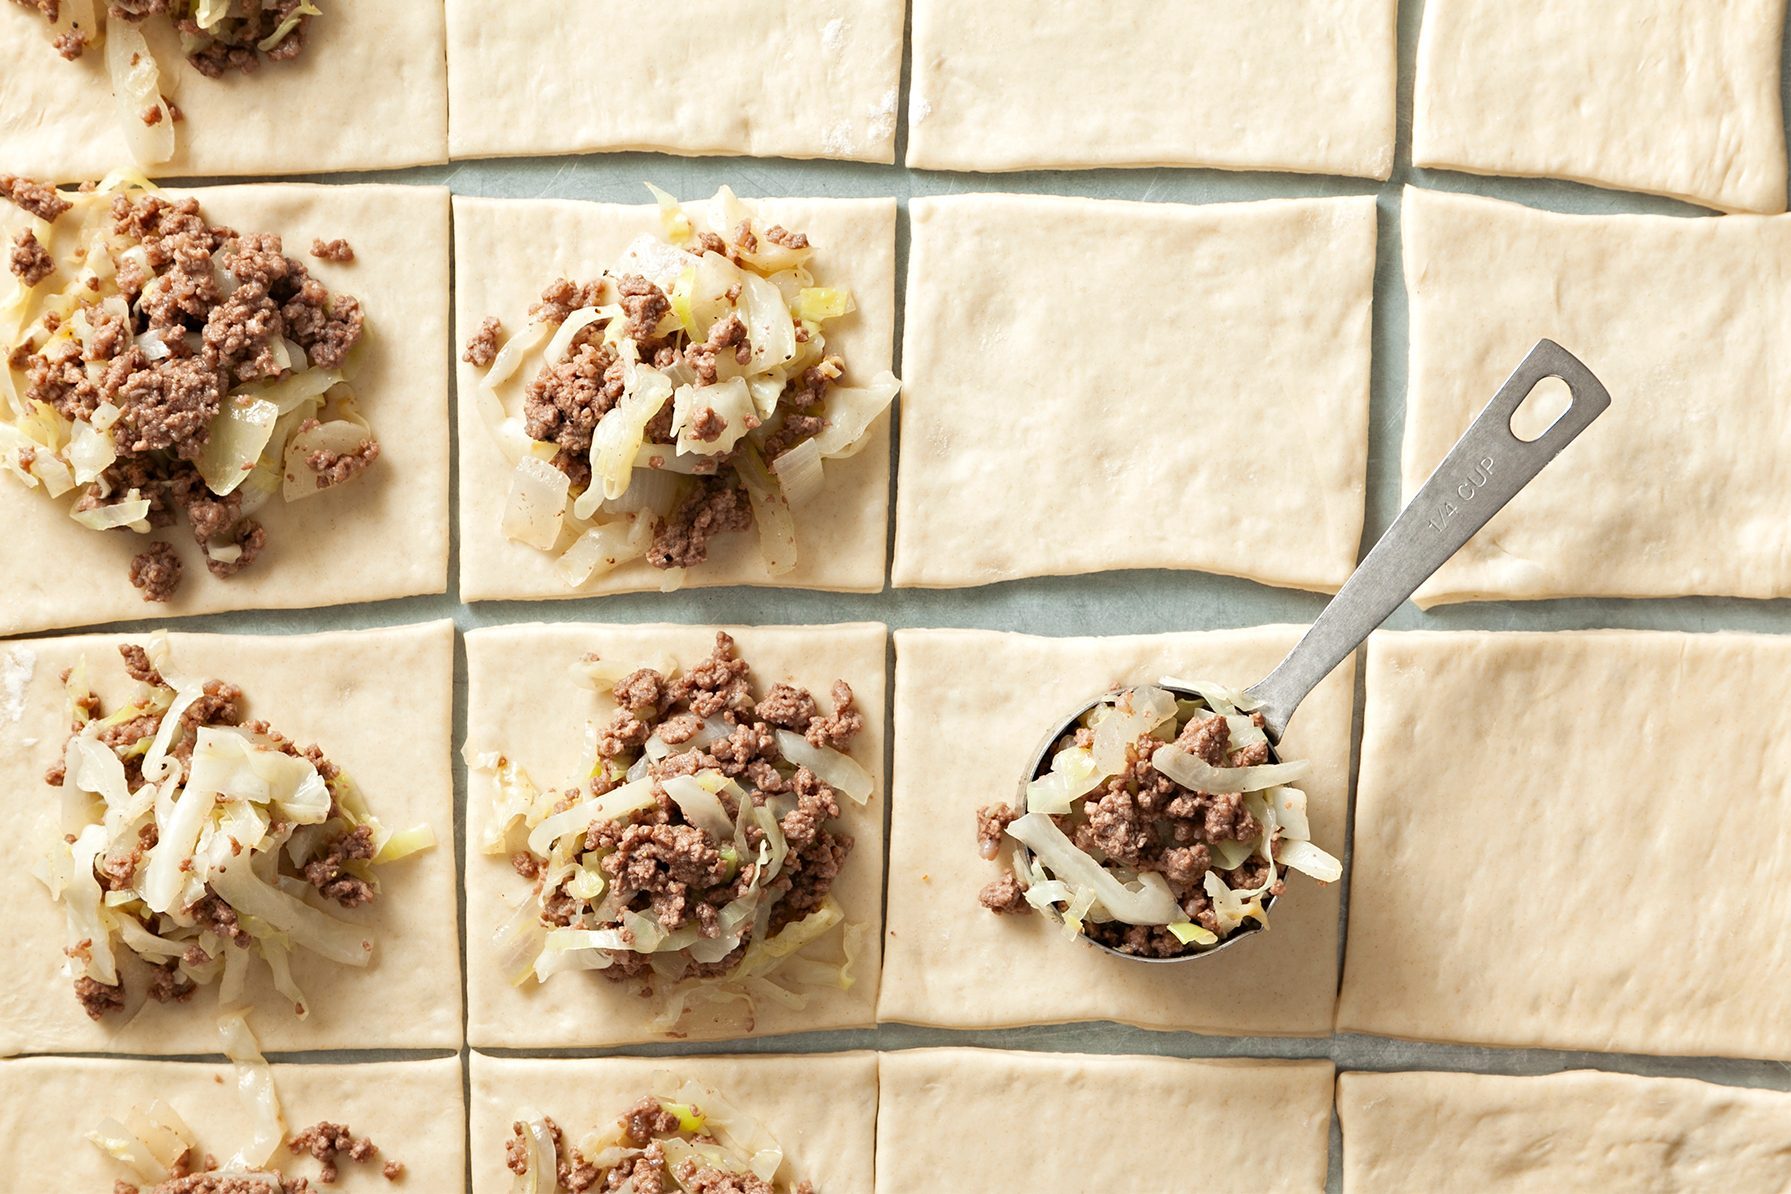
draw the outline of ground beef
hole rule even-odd
[[[372,902],[377,892],[371,883],[349,872],[346,868],[350,862],[371,860],[377,852],[372,827],[364,825],[331,840],[323,846],[323,853],[305,865],[305,879],[327,899],[333,900],[344,907],[356,907]]]
[[[304,458],[307,468],[315,475],[317,488],[323,489],[344,483],[363,472],[379,459],[381,449],[377,441],[366,439],[355,450],[343,453],[326,450],[313,451]]]
[[[52,274],[55,269],[54,259],[36,238],[32,231],[28,229],[20,232],[15,238],[10,256],[10,269],[27,287],[34,286]]]
[[[82,1008],[91,1019],[98,1021],[111,1012],[122,1010],[125,1005],[125,994],[122,985],[108,985],[87,977],[80,977],[73,982],[75,995]]]
[[[502,322],[495,317],[488,317],[483,320],[478,331],[468,343],[462,359],[477,368],[488,368],[496,358],[502,333]]]
[[[346,239],[335,239],[326,241],[321,238],[314,238],[310,252],[311,256],[320,260],[336,263],[352,263],[355,259],[355,252]]]
[[[160,1003],[183,1002],[189,1000],[196,990],[196,984],[181,973],[178,960],[172,960],[150,968],[149,994]]]
[[[63,198],[53,185],[41,183],[14,175],[0,174],[0,195],[31,215],[52,223],[73,206],[67,199]]]
[[[805,737],[813,746],[830,748],[841,751],[849,751],[852,742],[863,729],[865,722],[862,714],[858,711],[852,689],[844,680],[835,680],[830,692],[834,707],[833,712],[824,716],[817,713],[804,730]]]
[[[142,1194],[269,1194],[270,1188],[266,1182],[258,1178],[221,1176],[209,1171],[163,1181]],[[281,1178],[275,1194],[310,1194],[311,1187],[305,1179]],[[124,1183],[128,1191],[137,1189]]]
[[[655,334],[658,325],[671,310],[670,299],[654,284],[641,275],[623,275],[618,284],[619,300],[627,317],[625,334],[636,340],[644,353],[662,342]]]
[[[737,363],[744,364],[751,360],[751,346],[745,325],[738,315],[732,315],[713,324],[704,343],[690,345],[685,351],[685,358],[696,376],[699,387],[715,384],[719,377],[717,359],[719,354],[730,349]]]
[[[1010,872],[1003,872],[1001,876],[985,885],[979,893],[979,901],[984,908],[999,914],[1011,914],[1027,912],[1031,909],[1024,898],[1024,893],[1015,876]]]
[[[127,674],[136,681],[153,685],[163,685],[163,678],[151,661],[145,647],[129,643],[120,645],[119,649]]]
[[[172,597],[180,582],[183,566],[172,544],[157,541],[131,559],[129,573],[130,583],[140,591],[145,602],[166,602]]]
[[[367,1137],[355,1137],[348,1125],[322,1121],[294,1135],[287,1142],[288,1151],[294,1155],[309,1155],[321,1165],[320,1180],[325,1185],[334,1184],[339,1175],[338,1158],[344,1156],[356,1163],[365,1163],[378,1156],[379,1148]]]
[[[543,366],[527,387],[524,400],[525,431],[534,440],[557,445],[566,456],[582,461],[588,470],[588,453],[598,420],[619,402],[624,392],[623,365],[607,344],[584,342],[576,345],[559,363]]]
[[[249,6],[247,20],[206,30],[189,16],[177,16],[173,23],[176,29],[189,39],[188,61],[201,73],[211,78],[218,78],[233,70],[248,74],[258,69],[263,60],[288,61],[298,57],[305,47],[310,15],[300,12],[302,0],[260,0],[260,4]],[[299,16],[296,25],[286,37],[266,52],[258,48],[260,44],[274,35],[290,16]],[[168,9],[167,0],[134,0],[138,4],[159,12]]]
[[[997,854],[1008,826],[1021,815],[1020,811],[1006,804],[1002,803],[977,809],[977,837],[979,852],[985,859],[993,859]]]
[[[730,479],[704,477],[668,518],[656,520],[653,539],[647,553],[649,563],[659,569],[682,568],[703,563],[707,558],[710,539],[719,534],[750,529],[753,524],[753,513],[745,488]]]
[[[774,225],[766,232],[765,237],[768,241],[793,250],[798,250],[809,247],[809,240],[805,234],[798,232],[792,232],[779,225]]]
[[[657,1100],[652,1098],[643,1098],[622,1114],[618,1122],[625,1141],[630,1147],[643,1148],[657,1138],[678,1134],[680,1121],[677,1116],[665,1111]]]

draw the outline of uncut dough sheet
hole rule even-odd
[[[253,1140],[254,1124],[237,1093],[231,1067],[223,1064],[84,1058],[29,1058],[0,1063],[0,1128],[9,1144],[0,1159],[0,1188],[17,1191],[52,1189],[77,1194],[101,1194],[119,1180],[138,1181],[129,1169],[84,1139],[102,1121],[163,1100],[189,1125],[200,1146],[224,1162]],[[462,1074],[458,1058],[332,1065],[273,1065],[273,1076],[289,1133],[297,1133],[324,1120],[345,1124],[380,1147],[379,1155],[363,1165],[341,1157],[339,1181],[321,1189],[346,1194],[404,1191],[438,1194],[463,1188],[465,1161]],[[318,1190],[319,1163],[309,1156],[295,1157],[281,1146],[272,1162],[290,1177],[307,1177]],[[403,1163],[405,1173],[397,1184],[384,1179],[381,1168],[388,1160]]]
[[[1605,0],[1601,3],[1561,3],[1556,0],[1431,0],[1425,7],[1417,57],[1412,150],[1414,165],[1486,174],[1562,178],[1605,187],[1665,195],[1728,211],[1785,212],[1786,160],[1780,93],[1780,52],[1786,0]]]
[[[908,165],[925,169],[988,171],[1115,166],[1199,166],[1241,170],[1281,170],[1387,179],[1395,155],[1395,0],[1341,0],[1318,8],[1299,0],[1122,0],[1106,4],[1039,5],[1025,0],[915,0]]]
[[[808,1178],[820,1194],[850,1194],[873,1189],[878,1110],[877,1055],[854,1052],[827,1055],[639,1058],[616,1057],[582,1060],[541,1060],[471,1055],[470,1149],[472,1160],[472,1194],[509,1194],[513,1175],[505,1166],[504,1144],[521,1109],[530,1107],[554,1119],[573,1143],[589,1132],[607,1127],[637,1101],[651,1094],[654,1073],[663,1070],[703,1084],[762,1125],[787,1154],[782,1174],[792,1182]]]
[[[177,130],[175,155],[168,163],[145,168],[154,178],[302,174],[404,167],[447,160],[447,99],[444,22],[440,0],[337,0],[308,25],[306,48],[291,62],[264,62],[255,72],[208,79],[186,62],[176,36],[163,17],[145,23],[144,30],[161,70],[161,89],[185,114]],[[111,91],[103,48],[90,49],[78,62],[65,62],[50,44],[49,24],[30,8],[9,4],[0,9],[0,161],[7,172],[65,182],[96,178],[130,160],[120,115]]]
[[[1002,870],[979,856],[975,836],[977,807],[1011,800],[1039,742],[1079,702],[1124,684],[1153,683],[1167,673],[1243,687],[1265,675],[1301,635],[1300,627],[1281,627],[1155,636],[1054,639],[981,631],[897,631],[896,733],[885,971],[878,1019],[947,1028],[976,1029],[1106,1019],[1148,1028],[1240,1035],[1318,1035],[1329,1031],[1336,991],[1339,890],[1290,871],[1287,892],[1271,908],[1269,929],[1210,958],[1169,966],[1128,962],[1066,937],[1064,928],[1040,915],[997,916],[978,905],[978,892]],[[1310,760],[1314,771],[1297,786],[1307,792],[1315,844],[1341,858],[1346,814],[1353,662],[1346,662],[1303,703],[1282,746],[1284,758]]]
[[[642,5],[619,0],[448,0],[450,144],[455,159],[642,149],[685,155],[827,158],[889,163],[894,161],[905,9],[901,0],[706,0],[674,5]]]
[[[1299,588],[1335,590],[1355,566],[1364,516],[1376,215],[1370,196],[1194,206],[1000,195],[913,200],[893,582],[900,587],[958,587],[1026,577],[1137,568],[1197,569]]]
[[[506,340],[526,327],[528,309],[555,279],[595,280],[639,234],[661,234],[657,207],[556,200],[455,198],[457,344],[465,344],[488,315],[501,318]],[[792,573],[769,577],[759,554],[757,527],[712,539],[707,562],[686,570],[683,586],[754,585],[860,592],[881,591],[885,576],[890,462],[889,415],[877,419],[857,456],[826,462],[825,488],[795,511],[798,562]],[[481,371],[458,362],[460,570],[463,600],[551,599],[660,589],[665,574],[637,558],[574,589],[558,575],[555,555],[504,538],[501,525],[514,467],[487,429],[476,400]],[[850,288],[859,310],[824,327],[827,345],[847,362],[846,384],[864,384],[893,363],[896,205],[889,199],[747,199],[761,228],[776,223],[807,234],[817,249],[812,268],[819,283]],[[534,371],[525,366],[499,392],[517,404]],[[711,210],[707,201],[684,205],[699,217]]]
[[[1612,407],[1417,592],[1419,605],[1481,599],[1525,600],[1566,596],[1664,597],[1700,594],[1764,598],[1791,594],[1791,354],[1783,331],[1791,315],[1791,217],[1568,216],[1495,201],[1407,188],[1403,212],[1404,266],[1410,305],[1410,375],[1402,460],[1403,490],[1408,500],[1538,338],[1553,338],[1581,359],[1610,390]]]
[[[1224,1194],[1316,1194],[1324,1189],[1334,1070],[1329,1062],[1214,1061],[944,1048],[884,1053],[881,1058],[878,1188],[891,1191],[954,1190],[1026,1191],[1030,1194],[1080,1194],[1093,1188],[1145,1192],[1201,1190]],[[949,1157],[950,1186],[938,1183],[942,1165]]]
[[[639,993],[639,986],[577,971],[514,987],[504,973],[495,933],[532,888],[515,874],[506,855],[483,853],[481,845],[491,823],[494,781],[488,772],[469,772],[467,809],[468,1037],[475,1046],[497,1048],[600,1047],[675,1039],[714,1040],[874,1024],[879,967],[878,929],[882,906],[886,628],[876,623],[826,626],[726,628],[751,666],[760,696],[779,680],[810,689],[824,709],[833,708],[827,693],[836,678],[849,682],[867,723],[849,753],[877,779],[873,796],[864,807],[842,799],[842,825],[857,843],[833,889],[848,922],[866,926],[850,990],[813,993],[805,1010],[761,1004],[751,1025],[740,1015],[689,1014],[677,1027],[677,1039],[648,1028],[662,1004]],[[588,653],[644,666],[695,666],[713,650],[715,628],[661,625],[533,624],[475,630],[465,636],[469,676],[468,751],[499,751],[522,766],[540,789],[565,789],[580,783],[591,762],[585,724],[606,722],[616,706],[607,693],[600,695],[574,682],[573,666]],[[836,928],[801,956],[839,961],[841,931]]]
[[[258,958],[250,969],[251,1024],[267,1052],[355,1048],[455,1048],[462,1042],[451,759],[452,626],[446,621],[402,628],[282,637],[170,634],[174,668],[242,686],[250,719],[264,719],[301,745],[315,743],[362,787],[372,812],[391,829],[426,823],[436,831],[436,847],[378,869],[382,895],[361,910],[327,906],[331,916],[370,927],[376,945],[366,969],[342,966],[300,950],[292,956],[293,977],[308,999],[309,1018],[297,1019]],[[0,944],[0,961],[10,978],[0,989],[0,1056],[23,1052],[218,1053],[216,987],[202,987],[187,1004],[149,1002],[133,1021],[95,1023],[84,1014],[60,968],[68,938],[63,913],[31,873],[39,842],[40,813],[56,809],[57,792],[43,783],[43,771],[60,757],[67,730],[60,671],[86,658],[90,682],[112,708],[132,688],[115,648],[119,642],[147,642],[146,636],[94,635],[0,643],[0,786],[22,811],[3,848],[7,865],[0,869],[0,904],[11,911],[13,928]]]
[[[1376,635],[1369,647],[1346,964],[1337,1028],[1399,1037],[1488,1045],[1698,1056],[1791,1058],[1791,1025],[1780,1012],[1791,969],[1782,939],[1791,901],[1791,637],[1610,631],[1571,633],[1409,633]]]
[[[1484,1189],[1519,1194],[1598,1194],[1617,1190],[1674,1194],[1780,1194],[1791,1186],[1791,1095],[1680,1079],[1575,1071],[1534,1077],[1441,1073],[1345,1073],[1338,1080],[1338,1107],[1344,1138],[1344,1191],[1348,1194],[1426,1194],[1447,1189]]]
[[[403,186],[323,186],[276,184],[194,190],[212,223],[281,235],[287,255],[300,261],[335,293],[357,296],[366,310],[367,330],[352,359],[350,377],[382,452],[373,467],[348,484],[294,503],[273,499],[253,515],[268,531],[267,548],[253,566],[224,581],[210,575],[186,520],[148,535],[94,532],[70,519],[73,492],[53,501],[9,475],[0,477],[0,523],[9,529],[0,550],[0,633],[261,608],[309,608],[445,591],[449,540],[447,395],[449,207],[445,188]],[[149,605],[128,581],[130,559],[158,538],[175,544],[183,563],[183,580],[172,601]],[[315,237],[347,239],[358,255],[353,264],[323,262],[308,254]],[[0,237],[10,239],[21,213],[0,203]]]

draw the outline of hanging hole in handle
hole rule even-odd
[[[1549,376],[1541,379],[1513,412],[1509,424],[1513,435],[1527,443],[1541,439],[1568,410],[1572,403],[1571,389],[1561,378]]]

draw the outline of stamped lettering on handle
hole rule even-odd
[[[1445,498],[1439,510],[1427,519],[1428,525],[1436,531],[1443,531],[1448,521],[1463,508],[1457,504],[1457,498],[1463,504],[1472,501],[1490,479],[1495,469],[1495,458],[1490,455],[1483,457],[1476,463],[1468,468],[1455,485],[1453,497]]]

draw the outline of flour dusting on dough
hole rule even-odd
[[[823,48],[830,53],[837,54],[843,46],[845,31],[845,23],[843,18],[834,18],[825,25],[822,35]]]
[[[916,95],[913,100],[912,107],[914,124],[922,123],[932,114],[933,106],[925,97]]]
[[[856,149],[856,140],[851,122],[841,121],[830,126],[823,135],[825,151],[834,156],[843,156],[853,153]]]
[[[870,113],[868,129],[873,139],[881,140],[890,136],[894,133],[899,101],[898,89],[890,88]]]
[[[0,660],[0,723],[17,723],[24,714],[26,689],[35,671],[36,657],[34,652],[22,647],[8,650]]]

